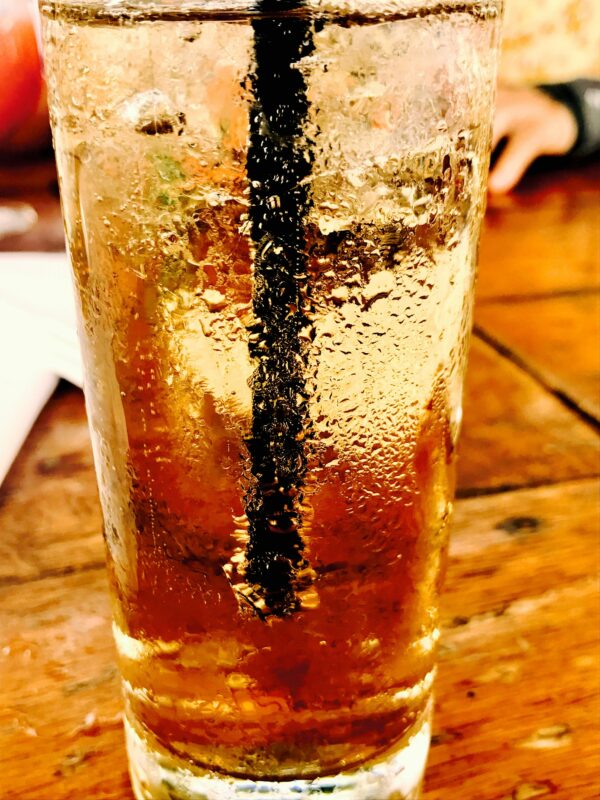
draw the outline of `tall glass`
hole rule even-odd
[[[76,284],[89,416],[104,517],[117,646],[126,703],[126,733],[134,791],[139,800],[336,797],[346,800],[408,800],[418,797],[428,748],[438,625],[438,602],[453,494],[454,454],[471,317],[474,268],[488,162],[499,14],[496,0],[439,3],[401,0],[41,0],[46,61],[66,229]]]

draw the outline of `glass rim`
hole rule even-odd
[[[375,18],[386,19],[419,17],[442,13],[450,14],[463,12],[487,18],[496,16],[502,12],[505,0],[269,0],[261,9],[261,0],[37,0],[41,13],[50,16],[72,12],[80,20],[87,17],[90,22],[128,18],[132,21],[157,18],[164,20],[173,19],[184,20],[188,17],[197,16],[216,19],[229,19],[268,16],[302,16],[360,18]]]

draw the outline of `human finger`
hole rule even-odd
[[[512,112],[510,106],[498,106],[495,113],[494,117],[492,133],[492,152],[496,148],[499,142],[511,133],[513,125]]]
[[[494,193],[505,193],[514,188],[530,165],[540,154],[539,143],[534,131],[525,130],[517,133],[509,138],[505,148],[490,174],[489,183],[489,190]]]

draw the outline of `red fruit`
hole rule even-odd
[[[41,97],[43,84],[42,67],[33,21],[26,11],[16,11],[4,15],[0,21],[0,144],[14,133],[35,114]]]

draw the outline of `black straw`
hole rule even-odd
[[[255,251],[253,309],[256,322],[250,333],[250,353],[258,361],[252,380],[252,431],[247,443],[251,464],[251,485],[246,497],[249,538],[246,553],[244,597],[261,617],[291,613],[299,608],[298,595],[306,565],[303,555],[301,500],[307,464],[305,438],[310,426],[306,382],[307,337],[310,326],[304,222],[311,202],[305,179],[310,175],[312,160],[310,145],[304,133],[309,107],[304,78],[296,63],[313,51],[312,26],[307,18],[268,18],[269,12],[296,9],[302,3],[262,0],[257,10],[265,16],[253,21],[255,65],[252,81],[254,100],[250,116],[250,139],[247,162],[250,191],[250,217]]]

